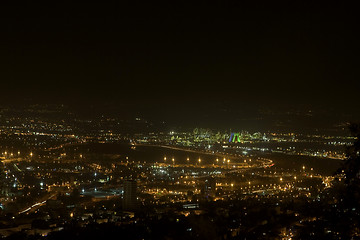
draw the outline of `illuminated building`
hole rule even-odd
[[[240,134],[238,133],[231,133],[231,135],[229,141],[230,142],[234,142],[232,143],[236,142],[240,142]]]
[[[206,197],[210,196],[213,197],[215,196],[216,188],[216,181],[214,177],[210,177],[206,179],[205,178],[204,185],[204,193]]]
[[[124,189],[123,204],[123,208],[127,210],[135,210],[137,207],[137,185],[136,181],[130,180],[126,180],[124,183]]]

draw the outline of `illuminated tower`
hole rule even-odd
[[[126,210],[135,210],[137,207],[137,193],[136,195],[137,189],[137,185],[136,181],[130,180],[126,180],[124,183],[124,187],[123,204],[123,208]]]
[[[214,177],[210,177],[206,179],[205,178],[204,185],[204,193],[207,197],[209,196],[213,197],[215,196],[216,188],[216,181]]]

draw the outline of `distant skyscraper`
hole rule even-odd
[[[137,185],[136,181],[130,180],[126,180],[124,183],[124,187],[123,204],[123,208],[126,210],[135,210],[137,207]]]

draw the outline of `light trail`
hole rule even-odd
[[[47,200],[45,200],[42,202],[37,203],[26,209],[18,213],[20,214],[24,213],[28,211],[37,206],[44,204]]]
[[[21,214],[29,211],[33,208],[39,206],[40,206],[45,203],[54,196],[56,196],[54,195],[56,194],[52,195],[47,199],[41,202],[36,203],[31,206],[28,208],[24,210],[19,212],[18,214]]]

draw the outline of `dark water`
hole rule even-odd
[[[309,172],[322,174],[326,175],[330,175],[334,174],[337,169],[341,167],[341,164],[345,161],[335,159],[323,158],[314,157],[306,156],[288,155],[277,153],[272,153],[270,154],[266,154],[262,156],[270,159],[274,161],[276,167],[278,167],[291,170],[295,169],[296,170],[301,170],[303,166],[305,166],[305,170]],[[313,168],[313,170],[310,169]]]
[[[216,163],[217,157],[221,163],[223,158],[203,153],[197,153],[171,149],[155,146],[138,145],[134,147],[134,146],[123,144],[88,144],[78,148],[77,152],[78,151],[96,155],[97,154],[114,154],[118,155],[121,160],[126,160],[139,162],[156,163],[154,162],[161,163],[165,162],[168,163],[173,163],[172,159],[174,158],[176,164],[183,164],[188,163],[195,164],[199,164],[198,160],[201,159],[201,164],[209,164]],[[226,159],[231,159],[232,162],[235,159],[230,157]],[[164,161],[164,157],[166,157],[166,161]],[[189,158],[189,161],[186,159]]]
[[[177,150],[154,146],[148,146],[144,145],[135,147],[127,144],[89,144],[77,147],[77,151],[86,152],[94,156],[106,154],[113,155],[117,155],[117,159],[124,160],[145,162],[150,163],[164,163],[164,157],[166,157],[166,163],[172,163],[172,158],[174,158],[176,164],[183,164],[187,163],[187,158],[190,158],[188,163],[195,164],[199,164],[197,159],[201,158],[201,164],[209,164],[216,163],[216,159],[218,158],[220,163],[222,163],[223,158],[218,156],[201,153],[194,153],[181,150]],[[343,161],[339,160],[304,156],[295,156],[275,153],[271,153],[260,156],[273,160],[276,167],[293,170],[291,169],[300,170],[304,165],[309,172],[312,167],[313,169],[313,173],[317,173],[329,175],[334,173],[341,165]],[[242,160],[229,157],[232,162],[242,161]]]

